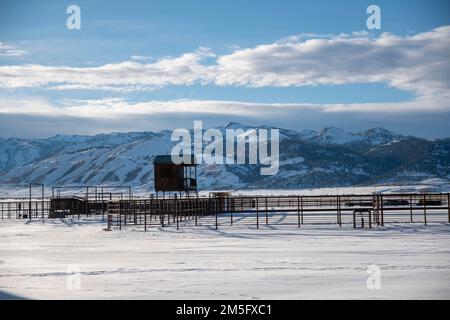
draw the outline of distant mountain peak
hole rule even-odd
[[[381,127],[377,127],[373,128],[358,132],[362,135],[386,135],[397,136],[399,137],[403,135],[401,135],[397,133],[386,129]]]
[[[319,143],[338,144],[343,144],[350,143],[361,140],[359,136],[336,127],[329,126],[321,130],[313,139],[314,140]]]
[[[234,121],[228,121],[223,127],[223,128],[228,129],[246,129],[251,127],[249,125],[245,125],[241,123]]]
[[[239,125],[241,125],[241,123],[234,121],[230,121],[226,123],[225,126],[226,127],[234,126]]]

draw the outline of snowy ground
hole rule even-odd
[[[152,229],[148,232],[128,230],[105,232],[103,222],[96,220],[58,220],[42,222],[0,221],[0,298],[9,295],[38,299],[118,298],[159,299],[308,299],[316,298],[333,299],[353,298],[358,299],[425,299],[450,299],[450,224],[435,224],[425,227],[420,224],[391,225],[382,229],[354,230],[348,225],[340,229],[334,225],[326,226],[305,225],[300,229],[291,226],[263,227],[259,230],[248,227],[224,227],[218,230],[206,227],[186,227],[179,231],[171,227]],[[377,265],[381,271],[381,289],[369,290],[366,285],[368,265]]]

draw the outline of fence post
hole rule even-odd
[[[106,231],[111,231],[112,229],[111,230],[112,222],[112,214],[107,214],[107,227]]]
[[[337,202],[337,222],[341,228],[341,223],[340,208],[340,196],[338,195],[336,200]]]
[[[165,195],[162,200],[164,211],[164,216],[167,212],[167,225],[170,226],[170,206],[169,208],[170,200],[170,193],[167,200],[166,201]]]
[[[147,208],[146,201],[144,198],[144,231],[147,231]]]
[[[214,207],[215,217],[215,228],[217,231],[218,227],[218,215],[215,204],[213,207]]]
[[[356,228],[356,212],[357,211],[353,210],[353,226],[355,230]]]
[[[177,202],[176,197],[177,199],[177,194],[175,194],[175,205],[174,212],[176,213],[178,212],[177,207]],[[175,222],[175,213],[173,217],[173,222]],[[183,221],[183,219],[179,219],[182,221]]]
[[[303,196],[301,196],[300,199],[301,216],[301,224],[304,224],[304,217],[303,219],[304,215],[303,202]]]
[[[413,223],[413,203],[412,205],[413,199],[411,194],[410,197],[410,222]]]
[[[31,201],[32,194],[31,196],[32,191],[32,187],[30,182],[29,189],[29,207],[28,218],[30,222],[31,220],[32,204],[32,199]]]
[[[175,194],[174,197],[175,197],[174,202],[174,214],[176,217],[176,225],[178,231],[179,229],[179,216],[178,211],[179,213],[178,206],[177,194]]]
[[[198,224],[198,214],[196,211],[195,216],[195,226],[199,225]],[[204,209],[205,203],[203,199],[202,202],[202,212]]]
[[[164,227],[164,216],[162,200],[160,198],[158,201],[158,206],[160,213],[160,217],[161,227]]]
[[[336,216],[337,224],[339,224],[339,196],[337,196],[336,199]],[[318,205],[321,206],[321,204]],[[320,200],[321,202],[321,199]]]
[[[258,197],[256,197],[256,211],[257,225],[257,229],[259,229],[259,208]]]
[[[299,229],[301,227],[300,212],[300,198],[298,195],[297,200],[297,211],[298,225]]]
[[[230,214],[230,225],[233,225],[233,216],[234,204],[232,209],[231,207]]]
[[[181,211],[178,207],[178,202],[177,195],[175,195],[175,213],[177,216],[177,230],[179,230],[180,229],[179,224],[179,220],[180,220],[179,218]]]
[[[129,211],[129,204],[128,202],[124,202],[124,226],[128,225],[127,224],[128,215]]]
[[[424,208],[424,224],[426,227],[427,223],[426,208],[426,195],[425,193],[423,198],[424,202],[423,204]]]
[[[136,201],[138,200],[134,200],[132,201],[133,211],[133,217],[134,223],[135,225],[137,224],[137,220],[136,205]]]
[[[380,196],[381,206],[381,225],[384,226],[384,205],[383,196]]]
[[[447,198],[448,214],[448,221],[450,224],[450,193],[447,194]]]
[[[42,208],[42,219],[44,220],[44,196],[45,192],[44,187],[45,189],[44,184],[42,184],[41,193],[42,191],[42,196],[41,200],[42,199],[41,203],[42,207],[41,210]]]
[[[265,198],[265,213],[266,225],[268,225],[268,200],[266,196]]]
[[[339,196],[339,225],[341,228],[342,224],[342,209],[341,200],[341,196]]]

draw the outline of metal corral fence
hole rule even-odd
[[[38,219],[70,217],[75,218],[100,215],[107,219],[109,229],[130,226],[141,227],[145,230],[152,227],[161,227],[208,226],[216,228],[229,225],[246,226],[258,228],[263,226],[288,225],[300,227],[305,224],[349,224],[355,227],[369,228],[376,225],[382,226],[386,223],[413,223],[450,222],[450,193],[426,193],[421,194],[394,194],[290,196],[236,196],[226,195],[186,198],[174,197],[170,198],[122,199],[111,200],[105,199],[86,199],[76,196],[34,200],[16,199],[0,200],[0,219]]]
[[[235,225],[252,226],[258,229],[262,226],[289,225],[300,227],[304,224],[350,224],[354,227],[370,228],[375,225],[382,226],[386,223],[397,223],[416,222],[426,224],[432,222],[450,222],[450,193],[436,193],[434,194],[395,194],[319,196],[256,196],[218,197],[183,199],[178,198],[166,199],[141,199],[137,200],[109,202],[108,207],[109,229],[116,226],[120,229],[126,225],[141,226],[146,230],[150,227],[155,226],[161,227],[174,226],[178,229],[184,226],[211,226],[217,228],[228,225]]]
[[[0,217],[2,220],[9,219],[40,219],[44,219],[48,217],[50,210],[50,200],[30,200],[32,201],[21,199],[9,199],[7,200],[0,200]]]

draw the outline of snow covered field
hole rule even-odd
[[[334,225],[326,226],[305,225],[301,229],[287,226],[263,227],[259,230],[246,227],[226,227],[216,230],[207,227],[185,228],[179,231],[171,227],[152,229],[148,232],[128,230],[108,232],[101,230],[106,226],[99,220],[57,220],[44,222],[0,221],[0,297],[15,296],[37,299],[74,299],[129,298],[146,299],[308,299],[316,298],[335,299],[353,298],[358,299],[408,299],[450,299],[450,224],[435,224],[427,227],[417,224],[391,225],[382,229],[356,230],[347,225],[340,229]],[[379,266],[381,273],[381,288],[369,290],[366,283],[369,276],[367,269],[369,265]]]

